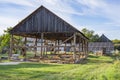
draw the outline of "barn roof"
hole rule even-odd
[[[59,38],[60,39],[64,38],[62,37],[67,37],[73,35],[71,34],[76,32],[78,33],[83,37],[86,39],[88,38],[82,33],[74,27],[65,21],[61,18],[59,17],[55,14],[43,6],[42,6],[40,7],[27,17],[24,19],[13,28],[10,32],[11,34],[21,36],[36,37],[38,37],[39,38],[41,33],[45,33],[46,34],[45,36],[46,38],[50,38],[52,35],[52,38],[57,39]]]
[[[101,36],[97,41],[98,42],[113,42],[107,38],[103,33]]]

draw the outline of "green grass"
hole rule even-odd
[[[5,80],[120,80],[120,61],[118,60],[114,61],[112,57],[104,56],[97,56],[89,55],[88,59],[83,62],[83,64],[49,64],[33,63],[22,63],[18,65],[11,65],[5,66],[1,65],[0,68],[0,79]]]

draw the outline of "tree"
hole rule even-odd
[[[13,28],[11,27],[10,27],[8,28],[5,30],[4,29],[4,34],[0,36],[0,52],[5,53],[6,53],[6,50],[7,52],[10,47],[10,35],[9,31]],[[24,44],[21,42],[22,38],[23,37],[14,36],[15,41],[16,39],[16,44],[19,45],[20,44]],[[14,49],[14,52],[17,53],[17,50]]]
[[[8,30],[4,30],[4,34],[1,36],[0,37],[0,52],[5,49],[8,49],[10,44],[9,41],[10,43],[10,37],[9,30],[12,29],[11,27],[9,28],[6,29]]]
[[[111,41],[114,43],[114,48],[118,50],[120,50],[120,40],[116,39]]]
[[[93,42],[99,39],[99,35],[98,34],[94,34],[94,31],[93,30],[89,30],[85,28],[84,28],[81,30],[84,35],[88,38],[89,38],[89,41],[92,42]]]
[[[111,41],[115,44],[120,44],[120,40],[116,39]]]

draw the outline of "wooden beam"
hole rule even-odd
[[[58,42],[54,41],[55,45],[54,46],[54,50],[53,51],[55,55],[56,53],[56,47],[57,43]]]
[[[25,37],[24,46],[24,50],[25,50],[23,55],[25,56],[25,61],[26,59],[26,49],[27,37]]]
[[[74,37],[74,35],[70,37],[65,40],[61,43],[58,45],[60,45],[66,42]],[[50,48],[52,49],[56,47],[54,46],[52,47]]]
[[[82,43],[82,53],[84,49],[83,44],[84,46],[84,43],[83,38],[81,41]]]
[[[81,44],[80,46],[81,42],[81,38],[79,36],[79,44],[78,42],[79,48],[79,60],[81,56],[80,50],[81,46]]]
[[[9,60],[11,58],[13,49],[13,35],[10,35],[10,47],[9,56]]]
[[[82,35],[83,34],[77,33],[75,34],[77,35],[84,39],[88,41],[89,40]]]
[[[43,38],[44,34],[42,32],[41,35],[41,55],[39,56],[43,57]]]
[[[59,50],[59,39],[58,42],[58,55],[60,51]]]
[[[66,42],[64,47],[65,55],[66,53],[67,47],[66,46]]]
[[[38,56],[37,55],[37,36],[35,39],[35,53],[34,57]]]
[[[74,33],[74,37],[73,41],[74,49],[73,58],[75,62],[76,59],[76,33]]]
[[[66,42],[74,37],[74,35],[70,37],[65,40],[60,44],[62,44]]]

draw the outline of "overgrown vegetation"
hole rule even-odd
[[[120,78],[120,62],[118,58],[117,61],[115,57],[118,55],[111,56],[113,57],[107,56],[99,56],[89,55],[88,59],[86,60],[85,60],[84,64],[49,64],[33,63],[24,63],[17,65],[0,66],[0,79],[5,80],[119,80]]]

